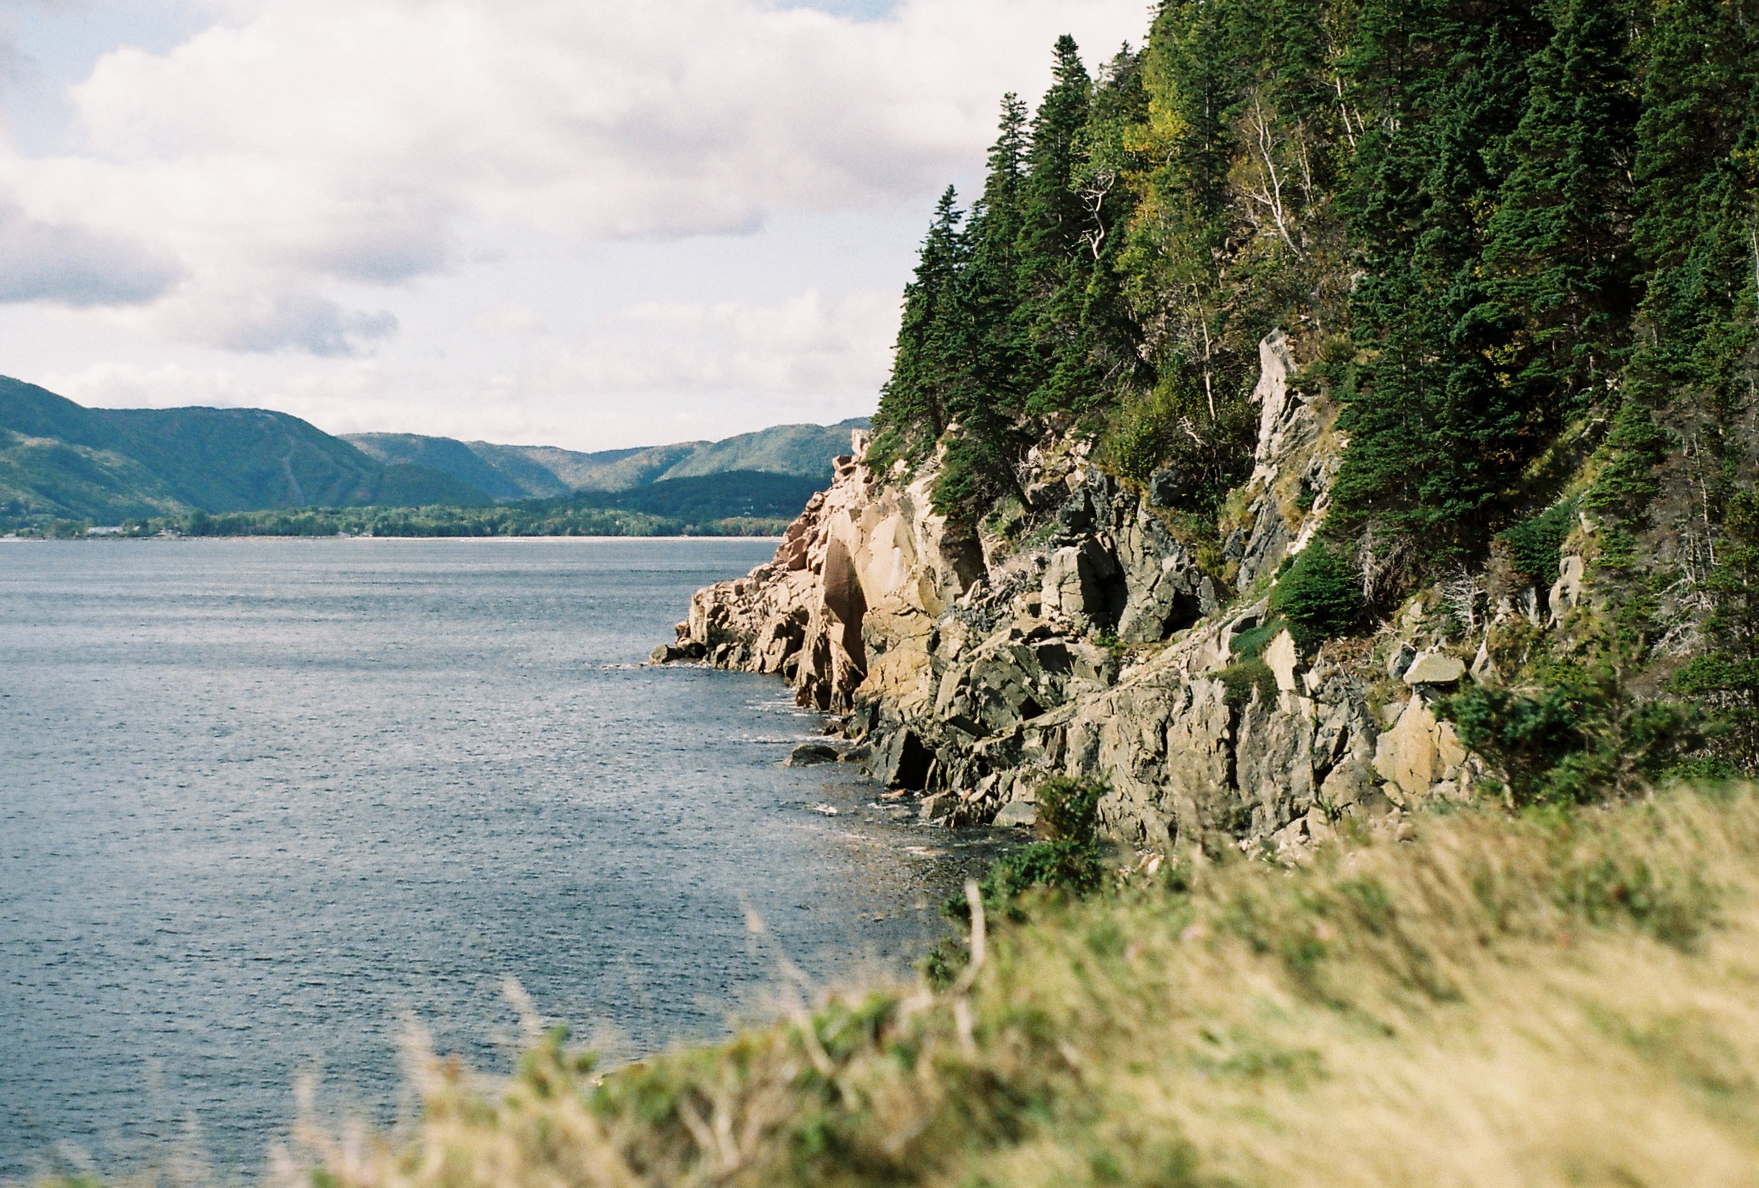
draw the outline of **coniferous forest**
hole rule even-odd
[[[1187,530],[1217,539],[1228,525],[1227,495],[1250,473],[1259,412],[1249,402],[1264,334],[1286,330],[1301,369],[1296,382],[1337,402],[1344,447],[1316,564],[1335,566],[1363,591],[1365,624],[1420,587],[1460,574],[1514,577],[1543,587],[1557,578],[1558,546],[1581,512],[1596,527],[1596,578],[1619,592],[1600,655],[1620,670],[1664,633],[1681,598],[1709,614],[1700,655],[1667,679],[1668,692],[1725,709],[1723,759],[1752,770],[1759,657],[1747,592],[1759,540],[1753,426],[1759,363],[1759,4],[1741,0],[1382,3],[1378,0],[1167,0],[1145,44],[1087,65],[1071,38],[1055,45],[1054,82],[1034,113],[1007,95],[981,194],[944,194],[925,237],[877,419],[874,461],[913,463],[944,450],[934,492],[937,509],[974,526],[1023,493],[1017,476],[1029,449],[1060,434],[1095,437],[1100,464],[1126,480],[1168,489]]]

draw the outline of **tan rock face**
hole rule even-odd
[[[1416,656],[1402,674],[1402,678],[1407,685],[1435,684],[1439,685],[1456,683],[1465,675],[1466,665],[1460,658],[1440,652],[1426,652]]]
[[[785,534],[774,560],[742,579],[712,586],[695,594],[688,619],[679,626],[676,651],[725,667],[788,676],[802,705],[844,712],[873,669],[866,640],[870,633],[879,641],[878,685],[891,695],[907,698],[925,648],[910,649],[912,639],[926,636],[936,616],[976,578],[971,553],[928,508],[928,486],[922,481],[902,489],[884,484],[852,459],[839,459],[832,488],[814,498]],[[852,443],[855,458],[865,450],[865,435],[857,432]],[[894,643],[903,647],[887,659]]]
[[[1429,798],[1437,785],[1458,782],[1468,757],[1452,725],[1438,721],[1430,707],[1419,697],[1412,697],[1395,725],[1377,740],[1373,767],[1386,782],[1388,793],[1401,803],[1414,804]]]
[[[1236,662],[1230,640],[1268,614],[1264,601],[1224,614],[1215,585],[1147,497],[1090,465],[1084,450],[1036,451],[1023,478],[1047,535],[1033,552],[996,547],[988,558],[976,540],[931,511],[932,463],[906,482],[874,474],[859,462],[866,443],[857,434],[851,459],[839,460],[834,483],[789,527],[773,561],[740,580],[699,591],[669,653],[791,679],[802,704],[850,715],[848,732],[863,739],[873,773],[893,786],[925,793],[928,818],[955,823],[1029,819],[1037,788],[1054,774],[1105,780],[1101,817],[1108,832],[1151,848],[1182,839],[1258,837],[1284,848],[1326,836],[1337,814],[1389,812],[1380,781],[1425,794],[1461,762],[1450,731],[1408,709],[1383,757],[1361,688],[1334,667],[1309,670],[1287,631],[1261,653],[1269,684]],[[1310,406],[1288,388],[1294,365],[1286,344],[1274,336],[1261,349],[1265,370],[1257,395],[1265,403],[1255,484],[1271,521],[1284,525],[1275,494],[1285,463],[1329,477],[1312,450],[1321,430]],[[1283,528],[1253,537],[1254,556],[1271,566],[1298,543]],[[1121,648],[1153,644],[1127,665]]]

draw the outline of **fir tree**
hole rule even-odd
[[[1723,528],[1719,562],[1703,584],[1713,608],[1704,628],[1705,648],[1676,678],[1675,689],[1713,710],[1724,730],[1711,742],[1711,753],[1727,765],[1722,774],[1759,771],[1759,496],[1749,487],[1732,496]]]
[[[1533,83],[1513,148],[1517,165],[1501,191],[1485,254],[1491,303],[1485,318],[1509,329],[1509,341],[1497,360],[1503,381],[1529,409],[1545,434],[1555,431],[1584,395],[1602,388],[1619,361],[1634,300],[1635,260],[1626,235],[1633,200],[1630,179],[1638,111],[1633,76],[1626,59],[1630,30],[1625,0],[1568,0],[1560,9],[1556,34],[1531,67]]]
[[[874,421],[876,458],[915,453],[940,436],[947,424],[950,393],[956,390],[962,313],[959,307],[960,276],[967,252],[954,188],[949,186],[940,198],[912,280],[906,287],[903,316],[897,338],[892,375],[884,386]]]
[[[1387,43],[1360,56],[1375,72],[1389,109],[1360,144],[1354,227],[1364,249],[1363,276],[1354,304],[1358,338],[1369,359],[1354,378],[1341,426],[1352,435],[1333,493],[1339,508],[1329,525],[1335,534],[1366,530],[1376,550],[1413,556],[1413,576],[1478,553],[1501,524],[1503,495],[1521,472],[1535,440],[1532,410],[1500,382],[1492,363],[1508,329],[1488,312],[1481,262],[1491,201],[1510,172],[1513,136],[1527,90],[1526,66],[1540,29],[1529,5],[1511,3],[1491,9],[1449,5],[1405,23],[1379,7],[1365,27]]]
[[[1075,341],[1081,293],[1092,264],[1079,254],[1080,237],[1088,221],[1072,182],[1079,162],[1079,142],[1089,114],[1091,80],[1073,39],[1065,35],[1056,42],[1052,83],[1033,118],[1021,210],[1021,228],[1018,251],[1018,286],[1022,300],[1017,317],[1024,348],[1026,407],[1038,413],[1057,409],[1055,391],[1049,384],[1065,354],[1079,348]]]

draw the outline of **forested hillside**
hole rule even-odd
[[[718,441],[585,453],[550,447],[512,446],[409,434],[330,435],[294,416],[263,409],[88,409],[37,386],[0,376],[0,530],[78,536],[90,525],[124,526],[128,535],[149,535],[166,528],[193,534],[331,535],[337,532],[436,535],[758,534],[780,530],[832,476],[832,459],[849,451],[851,431],[868,423],[858,418],[832,425],[783,425]]]
[[[1556,580],[1566,540],[1601,594],[1562,668],[1530,650],[1509,669],[1578,707],[1480,706],[1493,733],[1547,728],[1508,720],[1515,711],[1582,721],[1581,706],[1614,685],[1693,698],[1726,710],[1716,761],[1752,768],[1759,653],[1746,589],[1759,563],[1753,451],[1759,276],[1759,8],[1752,0],[1557,0],[1551,3],[1384,3],[1379,0],[1167,0],[1143,49],[1126,49],[1089,70],[1069,38],[1055,46],[1055,82],[1034,113],[1007,95],[983,190],[966,207],[951,189],[936,208],[907,297],[894,370],[877,413],[874,462],[941,456],[934,501],[969,529],[1031,530],[1028,460],[1058,438],[1092,437],[1104,469],[1145,488],[1224,582],[1235,574],[1224,544],[1242,521],[1236,492],[1251,471],[1260,413],[1249,402],[1263,335],[1285,330],[1303,395],[1338,410],[1329,430],[1342,454],[1324,489],[1280,492],[1299,511],[1328,499],[1321,537],[1300,562],[1305,577],[1330,588],[1314,639],[1365,632],[1424,585],[1454,583],[1467,607]],[[1597,673],[1592,691],[1565,671]]]
[[[0,527],[37,527],[55,522],[116,524],[123,519],[178,515],[196,509],[217,513],[306,506],[427,505],[476,506],[490,501],[480,490],[437,470],[414,464],[384,464],[296,417],[261,409],[89,409],[31,384],[0,376]]]
[[[754,472],[811,479],[821,488],[831,475],[833,458],[848,453],[851,430],[868,428],[867,418],[854,418],[830,425],[804,424],[782,425],[717,441],[693,441],[659,446],[585,453],[546,446],[516,446],[407,434],[376,433],[344,435],[343,439],[382,462],[422,464],[463,479],[499,500],[554,497],[579,492],[619,493],[681,479]]]

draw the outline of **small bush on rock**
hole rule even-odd
[[[1573,501],[1551,507],[1533,518],[1513,525],[1496,538],[1507,548],[1513,567],[1534,586],[1548,586],[1556,581],[1560,573],[1562,547],[1574,524],[1576,506]]]
[[[1044,838],[1000,857],[990,867],[978,885],[985,914],[1022,923],[1030,917],[1026,907],[1032,895],[1063,901],[1088,897],[1104,887],[1106,867],[1104,847],[1099,837],[1097,805],[1108,790],[1104,784],[1057,776],[1045,784],[1038,793],[1038,830]],[[950,939],[939,943],[921,965],[926,978],[937,987],[949,985],[970,957],[963,942]],[[971,908],[964,896],[954,896],[942,903],[943,914],[968,926],[971,920]]]
[[[1297,644],[1305,651],[1311,651],[1327,640],[1346,634],[1360,622],[1366,608],[1359,580],[1346,563],[1317,540],[1298,554],[1278,581],[1271,598],[1272,609],[1284,617]]]

